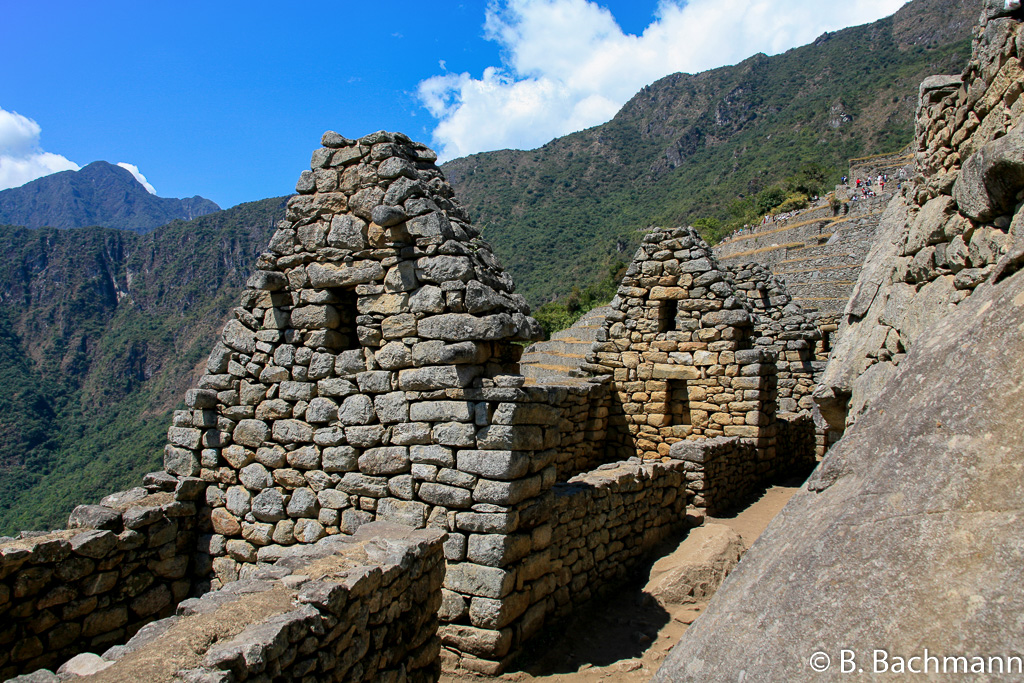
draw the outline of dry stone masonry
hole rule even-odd
[[[732,436],[752,446],[750,476],[759,482],[781,474],[782,469],[776,446],[780,369],[785,373],[787,409],[794,410],[811,385],[813,343],[821,334],[765,269],[750,268],[737,276],[721,266],[694,229],[655,230],[646,236],[626,274],[585,370],[610,374],[614,381],[613,408],[609,441],[623,455],[635,454],[650,460],[671,456],[675,443]],[[795,457],[806,465],[813,460],[813,451]],[[695,491],[694,506],[705,507],[700,491]],[[738,472],[725,478],[747,478]]]
[[[55,675],[37,674],[30,680],[57,682],[71,673],[84,682],[101,683],[114,680],[189,681],[306,680],[329,681],[437,681],[438,673],[437,611],[443,574],[442,533],[372,522],[351,537],[336,537],[311,546],[296,546],[272,568],[262,569],[251,579],[234,582],[221,589],[180,603],[175,614],[147,625],[125,644],[112,647],[100,656],[85,653],[65,663]]]
[[[814,461],[813,428],[803,412],[818,331],[765,268],[729,273],[692,229],[654,230],[640,248],[606,320],[595,325],[593,350],[573,374],[529,380],[518,372],[523,342],[538,339],[541,330],[436,167],[434,152],[400,134],[379,132],[354,141],[328,131],[300,179],[286,213],[199,380],[169,427],[163,472],[149,476],[143,513],[120,512],[113,501],[76,510],[72,526],[93,527],[117,555],[72,578],[59,573],[82,533],[55,532],[67,546],[46,582],[33,565],[51,562],[48,551],[21,549],[30,539],[0,544],[7,587],[0,603],[20,620],[0,634],[18,648],[0,663],[6,676],[52,667],[80,652],[82,667],[112,645],[105,662],[163,646],[192,609],[215,615],[239,592],[298,592],[280,612],[253,615],[233,639],[170,673],[186,681],[281,677],[286,680],[434,680],[437,662],[491,674],[501,672],[538,630],[616,585],[658,542],[736,504],[770,478],[799,471]],[[303,599],[293,563],[345,551],[347,539],[391,546],[394,524],[432,534],[408,562],[365,556],[377,569],[368,605],[331,592],[323,605]],[[90,602],[91,572],[102,573],[106,594]],[[178,616],[127,642],[141,627],[178,609]],[[52,612],[55,605],[80,603],[85,595],[89,610]],[[436,546],[444,565],[426,566]],[[384,628],[400,616],[412,627]],[[157,538],[136,539],[143,525]]]
[[[102,504],[76,507],[69,520],[69,529],[0,541],[0,680],[39,669],[52,669],[82,651],[99,652],[128,639],[147,622],[173,614],[176,605],[193,592],[194,558],[198,529],[196,500],[206,486],[196,478],[177,479],[164,473],[148,474],[145,486],[103,498]]]
[[[1015,271],[1024,259],[1024,213],[1020,210],[1024,194],[1024,141],[1020,118],[1024,115],[1021,17],[1019,8],[1008,9],[1001,1],[988,3],[975,30],[973,55],[962,75],[929,77],[921,85],[917,121],[917,163],[922,172],[887,207],[874,245],[843,316],[840,340],[815,396],[836,437],[881,394],[910,348],[928,338],[928,329],[985,283],[994,283]]]
[[[512,402],[488,399],[487,390],[516,388],[524,380],[516,374],[520,348],[512,342],[538,337],[539,328],[512,283],[469,222],[433,162],[436,155],[402,135],[379,133],[354,141],[329,132],[312,158],[312,170],[303,172],[286,214],[224,335],[208,362],[207,372],[168,432],[167,471],[212,482],[206,497],[211,522],[206,543],[216,584],[233,580],[258,561],[273,561],[283,548],[339,533],[353,533],[360,525],[376,519],[455,530],[456,512],[507,501],[475,463],[495,458],[522,459],[544,448],[543,415],[527,415]]]

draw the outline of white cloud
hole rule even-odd
[[[139,170],[137,166],[124,162],[118,162],[116,165],[129,171],[136,179],[139,183],[143,185],[150,194],[157,195],[156,191],[152,185],[147,180],[143,174]]]
[[[774,54],[811,41],[823,32],[876,20],[897,11],[907,0],[847,0],[835,4],[815,0],[662,0],[648,28],[640,36],[623,33],[610,11],[589,0],[492,0],[485,17],[485,37],[500,44],[504,55],[501,65],[487,67],[478,79],[467,73],[443,73],[420,82],[418,92],[421,102],[439,122],[432,136],[442,159],[506,147],[531,148],[568,133],[605,122],[640,88],[672,72],[694,73],[740,61],[757,52]]]
[[[61,155],[44,152],[39,146],[40,126],[33,120],[14,112],[9,112],[0,108],[0,190],[19,186],[39,177],[66,170],[78,170],[79,166]]]

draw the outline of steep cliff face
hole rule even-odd
[[[58,523],[76,501],[97,497],[131,481],[157,464],[166,417],[195,376],[195,369],[221,327],[259,251],[284,213],[283,198],[247,204],[187,222],[180,220],[146,235],[100,227],[75,230],[0,228],[0,248],[6,256],[0,266],[0,374],[5,390],[0,398],[0,533]]]
[[[1022,43],[1018,11],[1007,12],[1002,1],[987,8],[975,32],[973,57],[961,76],[934,76],[922,82],[917,123],[917,156],[921,175],[889,204],[879,227],[878,238],[868,257],[843,317],[838,344],[815,397],[834,431],[840,432],[863,412],[893,378],[908,350],[927,336],[929,326],[948,315],[984,281],[996,281],[1018,266],[1024,246],[1024,212],[1020,211],[1024,183],[1024,130],[1020,125],[1024,111],[1024,72],[1021,67]]]

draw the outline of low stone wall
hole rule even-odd
[[[662,462],[641,463],[637,457],[629,461],[604,465],[592,472],[580,475],[555,487],[555,504],[553,512],[552,557],[553,574],[556,588],[553,593],[554,609],[548,608],[557,618],[566,615],[575,607],[601,594],[626,578],[630,570],[655,546],[671,534],[686,528],[691,523],[700,524],[699,520],[686,517],[690,496],[685,486],[685,462],[673,459]]]
[[[683,460],[643,463],[636,457],[628,462],[612,463],[554,486],[526,515],[519,515],[515,525],[502,534],[496,529],[469,537],[469,561],[449,565],[442,616],[441,636],[450,668],[458,666],[483,673],[499,673],[518,653],[522,645],[550,619],[564,617],[577,606],[620,583],[645,553],[671,533],[688,527],[688,514]]]
[[[758,459],[756,449],[748,442],[736,437],[720,437],[712,439],[680,442],[672,446],[671,456],[685,463],[687,489],[693,496],[694,507],[711,515],[731,510],[747,499],[763,483],[758,471]]]
[[[70,515],[69,529],[0,542],[0,680],[43,668],[52,668],[76,654],[124,642],[149,621],[172,614],[176,605],[190,594],[197,525],[195,500],[206,486],[194,477],[177,480],[161,473],[146,476],[147,486],[107,496],[100,505],[80,506]]]
[[[81,678],[92,683],[122,680],[144,680],[150,683],[181,681],[435,681],[439,679],[437,617],[444,566],[441,550],[444,534],[434,530],[415,530],[385,523],[372,523],[344,541],[337,538],[293,549],[272,568],[262,568],[254,579],[239,581],[181,604],[176,614],[146,627],[125,645],[111,648],[100,657],[88,654],[66,665],[61,673],[97,671]],[[36,673],[36,680],[46,680],[46,673]]]
[[[613,393],[609,376],[594,377],[582,385],[558,386],[546,387],[551,400],[551,405],[559,411],[558,426],[561,436],[555,463],[558,481],[564,481],[577,474],[591,470],[614,458],[614,453],[610,452],[606,444],[613,406]]]
[[[672,446],[671,457],[685,462],[687,491],[696,514],[717,514],[732,510],[747,502],[752,495],[772,481],[783,480],[796,475],[805,475],[815,466],[815,426],[810,413],[782,413],[774,426],[776,433],[776,456],[769,460],[762,457],[749,440],[732,437],[721,437],[703,440],[683,441]]]

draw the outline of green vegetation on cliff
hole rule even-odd
[[[825,169],[824,189],[838,182],[850,157],[902,148],[911,140],[918,85],[927,75],[960,72],[970,52],[969,34],[977,15],[977,3],[951,0],[914,0],[889,19],[820,36],[814,43],[770,58],[759,54],[737,65],[693,75],[675,73],[641,90],[609,123],[558,139],[534,151],[504,150],[479,154],[446,163],[442,168],[523,293],[534,306],[599,280],[616,259],[629,260],[641,230],[651,225],[671,225],[709,219],[704,225],[722,227],[749,213],[747,203],[813,164]]]
[[[96,501],[104,494],[140,483],[140,475],[159,467],[170,415],[194,380],[255,262],[284,211],[284,197],[245,204],[189,221],[176,221],[146,235],[104,228],[67,230],[0,227],[0,247],[6,256],[0,267],[0,381],[6,389],[0,396],[0,533],[62,526],[73,505]]]

